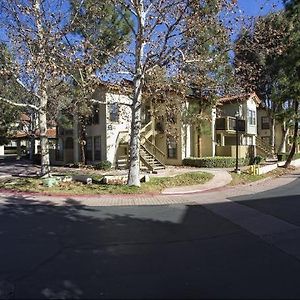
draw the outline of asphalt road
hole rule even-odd
[[[300,298],[300,259],[285,251],[256,234],[203,206],[197,205],[150,206],[128,207],[97,207],[73,206],[57,207],[50,205],[39,205],[34,202],[30,205],[20,205],[19,199],[7,198],[6,203],[0,206],[0,299],[19,298],[41,299],[131,298],[186,298]],[[234,197],[230,200],[244,208],[252,208],[261,213],[273,216],[294,226],[300,226],[300,180],[298,179],[290,184],[273,190],[249,196]],[[300,248],[300,236],[293,239],[293,247]]]

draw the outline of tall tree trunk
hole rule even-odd
[[[47,83],[46,75],[47,73],[45,69],[46,65],[44,60],[46,59],[46,54],[44,46],[45,42],[44,29],[42,19],[43,14],[42,7],[42,0],[33,0],[33,6],[37,35],[38,39],[37,43],[38,46],[36,51],[38,51],[41,59],[41,63],[36,70],[37,74],[39,75],[37,79],[37,84],[39,91],[40,104],[39,117],[40,138],[41,152],[41,176],[49,176],[50,174],[49,144],[47,134],[47,109],[48,99],[47,88],[46,81]]]
[[[74,159],[74,163],[77,164],[78,164],[80,160],[79,149],[79,130],[78,115],[75,107],[74,111],[73,120],[73,143]]]
[[[141,119],[141,110],[142,92],[144,81],[145,70],[143,64],[145,42],[144,38],[145,22],[145,17],[143,1],[140,0],[135,3],[137,15],[137,30],[136,37],[137,37],[135,49],[135,65],[134,88],[133,101],[131,107],[132,116],[131,117],[130,149],[129,171],[127,184],[130,186],[140,186],[140,141]]]
[[[289,131],[289,130],[286,125],[286,121],[284,121],[281,126],[282,134],[281,141],[277,151],[278,153],[282,153],[286,152],[286,141]]]
[[[298,114],[299,104],[298,100],[294,100],[294,107],[295,113],[294,128],[293,141],[291,149],[288,157],[284,166],[285,168],[289,167],[290,164],[295,153],[297,143],[298,133],[298,126],[299,128],[298,121]]]
[[[129,186],[140,186],[140,158],[139,154],[140,150],[140,141],[141,119],[141,110],[142,88],[142,75],[136,78],[134,85],[134,92],[133,103],[131,108],[132,114],[131,124],[130,143],[130,158],[129,165],[128,182],[127,182]]]
[[[86,129],[85,124],[81,124],[80,127],[80,134],[79,141],[80,145],[81,159],[82,164],[86,165],[87,164],[86,157]]]
[[[47,117],[46,108],[47,110],[48,97],[46,89],[46,87],[42,87],[41,90],[41,96],[40,100],[41,108],[39,112],[39,124],[40,134],[41,156],[41,176],[49,176],[50,174],[50,166],[49,147],[49,143],[47,135]]]
[[[273,115],[271,118],[271,131],[270,129],[271,133],[271,145],[272,149],[275,149],[275,119]]]

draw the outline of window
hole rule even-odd
[[[164,124],[164,120],[163,116],[159,116],[156,121],[155,126],[155,130],[159,133],[164,133],[165,129],[164,126],[165,128]]]
[[[118,103],[114,103],[110,105],[110,121],[114,122],[118,122],[119,120],[119,108]]]
[[[101,137],[99,136],[95,137],[94,138],[94,160],[101,160]]]
[[[173,137],[169,137],[171,138],[168,138],[167,143],[167,157],[172,159],[177,158],[177,145],[176,141]]]
[[[95,124],[99,124],[99,106],[97,105],[96,104],[93,108],[93,118],[92,123]]]
[[[99,106],[98,104],[94,104],[92,110],[92,114],[89,118],[87,123],[88,125],[92,125],[99,124]]]
[[[175,124],[176,122],[176,116],[174,112],[175,111],[167,111],[167,122],[171,124]]]
[[[63,154],[64,156],[63,149],[63,141],[60,137],[56,142],[56,148],[55,152],[56,160],[59,161],[63,161]]]
[[[61,135],[59,136],[64,135],[64,128],[63,127],[59,127],[58,130],[58,135]]]
[[[256,125],[256,114],[254,110],[248,110],[248,121],[249,125]]]
[[[73,133],[73,129],[65,129],[64,131],[64,135],[72,135]]]
[[[270,129],[270,126],[269,117],[261,117],[261,129]]]
[[[73,143],[73,138],[72,137],[68,137],[67,139],[66,137],[65,144],[65,149],[73,149],[74,144]]]
[[[142,124],[146,124],[150,122],[151,120],[151,116],[150,107],[151,106],[147,105],[142,107],[141,120]]]
[[[88,137],[86,141],[86,160],[92,161],[93,159],[92,154],[93,144],[92,146],[93,142],[92,137]]]

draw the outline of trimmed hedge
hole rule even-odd
[[[224,168],[235,167],[236,163],[236,159],[232,157],[221,157],[217,156],[219,157],[204,157],[200,158],[196,157],[185,158],[183,161],[183,165],[188,166],[198,167],[211,168]],[[239,158],[239,166],[244,166],[249,165],[249,158]]]
[[[278,153],[278,157],[279,156],[282,158],[278,161],[283,161],[287,160],[287,159],[289,155],[289,153]],[[300,158],[300,153],[295,153],[293,157],[293,160],[298,159]]]
[[[106,161],[101,161],[94,166],[94,169],[99,170],[106,170],[104,171],[111,169],[112,165],[110,161],[104,160]]]

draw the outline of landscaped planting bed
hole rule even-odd
[[[212,178],[214,175],[204,172],[190,172],[171,177],[152,177],[149,182],[141,183],[141,187],[130,187],[126,185],[116,184],[101,184],[101,176],[93,177],[93,184],[85,184],[81,182],[71,181],[61,181],[56,185],[48,187],[43,183],[43,179],[35,178],[11,178],[0,182],[0,188],[5,189],[30,192],[38,192],[56,194],[110,194],[116,194],[149,193],[157,193],[168,187],[203,184]]]

